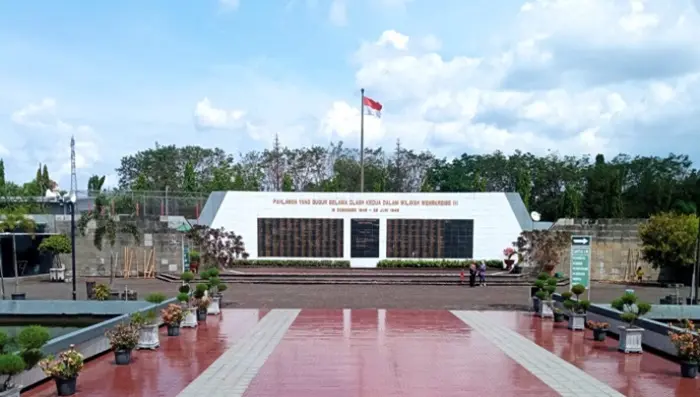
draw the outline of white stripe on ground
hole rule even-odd
[[[299,313],[299,309],[287,309],[283,310],[272,310],[245,335],[226,351],[213,363],[181,392],[177,397],[238,397],[242,396],[267,359],[281,341],[283,337]]]
[[[507,355],[561,395],[569,397],[594,397],[605,396],[624,397],[624,395],[618,392],[606,384],[600,381],[516,332],[508,328],[491,321],[481,313],[476,311],[463,311],[455,310],[451,312],[470,327],[477,331],[495,345]]]

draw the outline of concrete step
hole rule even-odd
[[[360,285],[453,285],[468,284],[468,279],[462,284],[458,277],[441,278],[411,277],[377,277],[373,278],[348,276],[344,275],[336,275],[333,277],[318,277],[314,274],[303,277],[290,277],[274,275],[267,275],[264,277],[243,277],[228,275],[222,278],[222,282],[233,284],[281,284],[292,285],[337,284]],[[518,279],[491,277],[487,279],[487,284],[493,286],[528,286],[532,285],[532,280],[524,278]],[[180,282],[178,275],[165,273],[157,276],[159,280],[170,282]],[[568,279],[563,279],[558,285],[563,286],[569,283]]]

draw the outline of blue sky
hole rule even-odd
[[[108,175],[108,182],[116,183],[114,170],[122,156],[154,145],[156,141],[163,144],[218,146],[234,153],[268,147],[277,133],[283,144],[293,147],[342,140],[355,147],[359,139],[359,87],[386,106],[382,119],[368,118],[366,126],[368,144],[392,147],[398,137],[411,149],[429,149],[447,158],[457,153],[524,150],[536,152],[660,154],[683,151],[700,161],[700,146],[687,144],[698,139],[700,95],[700,0],[437,0],[163,0],[77,1],[0,0],[0,157],[5,159],[8,179],[23,181],[30,179],[38,163],[46,163],[62,187],[69,184],[69,139],[76,135],[80,185],[93,173]]]

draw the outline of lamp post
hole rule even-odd
[[[70,211],[71,219],[71,257],[72,291],[72,300],[77,300],[77,295],[76,280],[77,276],[76,271],[76,259],[75,226],[75,205],[77,198],[73,191],[69,196],[60,196],[59,199],[61,205],[67,205]]]

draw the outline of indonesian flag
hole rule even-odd
[[[381,117],[381,112],[383,107],[382,104],[368,97],[363,97],[363,107],[365,110],[365,114],[372,115],[377,117]]]

